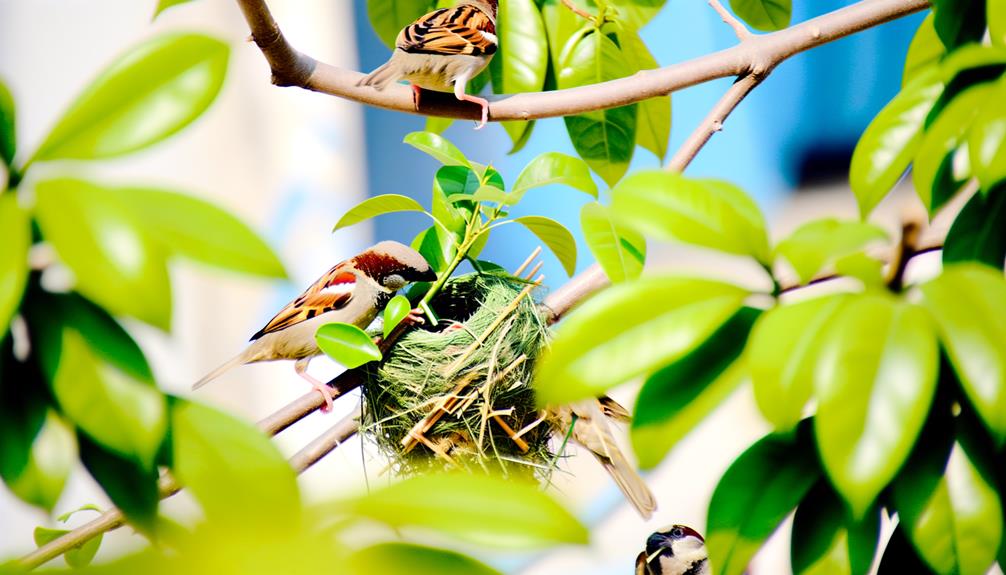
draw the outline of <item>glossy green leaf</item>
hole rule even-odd
[[[1006,100],[1006,77],[993,85],[983,109],[978,110],[967,139],[967,143],[971,169],[986,193],[998,184],[1006,181],[1006,109],[1001,103]]]
[[[822,341],[815,372],[814,389],[819,403],[814,427],[822,462],[834,486],[848,504],[854,518],[861,518],[884,487],[889,483],[910,453],[928,412],[936,387],[938,352],[934,326],[922,308],[896,300],[892,296],[867,294],[850,298]]]
[[[577,255],[577,249],[575,240],[571,233],[561,224],[549,218],[541,216],[523,216],[513,219],[514,222],[520,223],[540,239],[559,260],[567,274],[572,276],[576,269]]]
[[[28,252],[31,240],[30,217],[18,204],[18,197],[13,193],[0,193],[0,245],[4,246],[0,252],[0,334],[5,333],[11,319],[19,306],[28,276]]]
[[[760,318],[755,326],[747,345],[746,358],[754,388],[755,400],[764,417],[779,431],[787,431],[795,427],[802,417],[804,409],[813,392],[813,380],[825,334],[829,332],[847,300],[843,295],[832,295],[771,309]]]
[[[586,243],[612,283],[616,283],[638,278],[644,267],[646,249],[645,238],[629,228],[616,224],[612,219],[609,208],[596,202],[583,205],[580,215],[581,226]]]
[[[471,163],[455,145],[440,135],[428,132],[413,132],[405,136],[404,142],[429,155],[447,166],[462,166],[471,167]]]
[[[988,24],[988,29],[992,44],[995,45],[1006,47],[1006,4],[998,0],[987,0],[986,9],[986,13]]]
[[[656,155],[661,162],[665,160],[670,137],[672,116],[671,95],[647,99],[639,103],[638,122],[636,143]],[[657,69],[659,65],[637,33],[624,29],[617,34],[623,54],[634,72]]]
[[[136,219],[131,211],[119,201],[116,193],[91,183],[72,179],[53,179],[36,183],[37,204],[36,214],[44,236],[53,246],[62,260],[74,273],[78,291],[114,314],[131,316],[163,329],[169,329],[171,317],[170,283],[162,248],[149,235],[142,222]]]
[[[410,301],[405,296],[399,295],[395,295],[385,307],[383,314],[383,337],[387,338],[390,334],[401,322],[408,315],[412,308]]]
[[[182,400],[174,400],[171,408],[173,459],[173,473],[193,493],[209,519],[229,525],[258,526],[277,524],[288,528],[295,527],[301,511],[299,495],[294,472],[272,442],[251,424],[209,407]]]
[[[673,172],[661,170],[637,171],[615,186],[612,196],[612,207],[616,220],[636,228],[648,236],[700,246],[735,254],[748,255],[764,263],[770,262],[770,252],[764,219],[755,202],[740,189],[726,182],[715,180],[694,180]]]
[[[565,185],[588,194],[596,199],[598,195],[597,187],[590,174],[589,166],[581,159],[558,152],[546,152],[536,157],[527,164],[518,176],[510,193],[509,205],[516,205],[528,190],[539,187],[555,184]]]
[[[85,567],[90,564],[100,547],[103,537],[103,533],[98,533],[97,535],[78,546],[72,547],[65,552],[63,556],[69,566],[75,569],[79,569]],[[33,536],[34,541],[37,547],[41,547],[46,544],[70,532],[69,530],[63,529],[52,529],[39,526],[34,529]]]
[[[399,212],[421,212],[425,211],[422,205],[415,200],[407,196],[395,194],[386,194],[369,198],[358,204],[344,214],[336,224],[333,231],[348,227],[383,214]]]
[[[429,0],[366,0],[366,10],[370,23],[378,37],[390,49],[394,49],[396,38],[402,29],[435,7],[436,2]]]
[[[0,466],[5,484],[17,497],[26,502],[51,511],[58,501],[77,460],[77,443],[72,430],[51,410],[46,410],[43,406],[35,412],[41,414],[40,426],[33,432],[34,423],[25,417],[34,418],[29,414],[17,414],[3,409],[4,417],[8,419],[0,427],[5,433],[4,446],[0,451],[5,460]],[[7,457],[24,455],[23,462],[19,466]],[[22,454],[12,453],[19,443],[26,447]],[[21,469],[13,470],[12,465],[16,465]],[[19,430],[13,427],[19,423]],[[16,418],[21,421],[11,421]]]
[[[934,26],[934,15],[931,11],[920,25],[911,41],[905,61],[902,79],[902,87],[906,86],[919,72],[936,63],[946,54],[946,50],[937,35]]]
[[[713,571],[719,575],[740,575],[763,542],[769,537],[804,497],[820,476],[808,429],[804,427],[795,437],[791,434],[766,436],[750,447],[731,464],[718,483],[709,504],[706,544]]]
[[[316,334],[316,341],[323,352],[347,369],[353,369],[367,363],[380,360],[382,356],[380,351],[369,336],[361,329],[355,325],[343,323],[330,323],[320,327]]]
[[[1006,234],[1002,233],[1006,226],[1006,185],[1001,189],[995,190],[986,197],[976,193],[965,205],[955,219],[946,237],[942,254],[943,264],[972,261],[983,263],[998,268],[1003,268],[1006,257]]]
[[[155,10],[154,17],[155,19],[165,10],[171,7],[187,3],[193,0],[159,0]]]
[[[355,552],[347,559],[347,567],[352,575],[369,575],[378,573],[382,575],[500,575],[500,572],[474,559],[456,552],[407,543],[390,542],[377,544]]]
[[[899,92],[872,121],[859,140],[853,154],[850,170],[850,184],[859,205],[861,215],[868,215],[896,184],[912,161],[921,142],[925,120],[944,90],[944,82],[939,69],[934,66],[920,71],[912,81]]]
[[[562,61],[561,56],[568,41],[579,31],[591,25],[563,5],[562,0],[541,0],[540,9],[548,41],[549,51],[552,66],[557,69]]]
[[[791,19],[791,0],[730,0],[730,5],[736,15],[742,19],[753,28],[764,31],[773,31],[780,30],[789,26]]]
[[[721,327],[705,342],[694,351],[675,362],[657,371],[648,377],[636,400],[631,429],[632,444],[642,468],[652,468],[658,465],[675,445],[734,392],[744,379],[744,363],[736,361],[741,354],[745,342],[759,312],[751,308],[743,308]]]
[[[224,42],[205,35],[188,33],[173,33],[158,36],[134,47],[103,71],[75,102],[54,127],[35,154],[34,160],[75,159],[93,159],[119,156],[147,147],[168,137],[182,129],[202,114],[216,98],[224,81],[229,57],[229,48]]]
[[[16,151],[16,108],[13,96],[7,87],[4,82],[0,81],[0,161],[8,166],[12,165],[14,156]]]
[[[506,193],[495,186],[489,185],[485,185],[480,187],[469,197],[469,201],[478,202],[491,202],[499,204],[506,204],[509,198]],[[452,198],[448,198],[448,201],[452,201]]]
[[[543,20],[534,0],[500,0],[496,21],[496,31],[499,41],[499,52],[491,60],[489,68],[492,80],[493,92],[497,94],[512,94],[541,91],[544,85],[548,63],[548,46]],[[533,123],[517,121],[503,123],[515,145],[511,153],[520,149],[530,135]]]
[[[617,13],[616,20],[631,29],[639,29],[648,23],[666,4],[666,0],[610,0],[610,5],[616,8]]]
[[[1006,283],[1001,270],[975,264],[956,264],[946,266],[942,275],[922,286],[923,302],[938,324],[941,339],[968,398],[985,424],[1001,446],[1006,438],[1006,347],[1002,346],[1006,338]]]
[[[410,246],[422,255],[430,265],[433,270],[438,274],[446,270],[457,253],[457,245],[449,240],[436,226],[431,226],[416,236]]]
[[[518,480],[478,474],[431,474],[416,476],[349,501],[340,507],[348,512],[384,523],[394,528],[419,528],[436,532],[478,545],[508,548],[529,548],[561,543],[587,543],[588,531],[573,515],[535,485],[523,483]]]
[[[159,500],[158,473],[155,467],[146,467],[107,449],[105,445],[94,440],[83,433],[78,433],[81,461],[90,474],[100,485],[113,504],[121,510],[132,525],[147,533],[153,533],[155,529]]]
[[[615,184],[625,173],[632,158],[636,140],[638,104],[605,110],[601,110],[564,118],[568,133],[577,152],[610,186]],[[560,89],[589,85],[624,77],[631,73],[629,63],[615,42],[606,35],[598,32],[590,32],[582,35],[565,50],[557,75],[557,84]]]
[[[794,575],[868,575],[880,538],[880,509],[874,509],[864,521],[856,523],[848,519],[841,501],[827,484],[821,481],[811,490],[797,508],[792,529],[791,552],[791,563]]]
[[[871,243],[888,239],[886,232],[877,226],[863,222],[838,220],[833,218],[825,218],[804,224],[780,242],[775,249],[776,255],[785,258],[796,272],[801,283],[807,283],[816,275],[840,258],[858,252]]]
[[[986,25],[984,0],[933,0],[934,24],[938,36],[948,50],[952,50],[961,45],[971,42],[979,42],[984,34]]]
[[[432,216],[454,234],[458,242],[462,242],[467,223],[467,217],[463,210],[447,201],[447,196],[472,191],[478,187],[478,179],[470,169],[462,166],[443,166],[436,173],[434,180],[432,194]]]
[[[558,404],[597,395],[609,388],[679,360],[698,347],[740,309],[747,292],[740,287],[711,280],[661,277],[644,279],[615,285],[581,304],[558,328],[555,340],[538,366],[535,389],[541,404]]]

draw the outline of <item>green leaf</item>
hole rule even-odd
[[[568,275],[572,276],[576,269],[577,249],[575,240],[571,233],[561,224],[551,219],[541,216],[523,216],[511,220],[524,226],[542,241],[553,253],[559,260]]]
[[[631,29],[637,30],[649,22],[663,7],[666,3],[666,0],[610,0],[610,4],[616,8],[617,12],[617,21],[627,26]]]
[[[825,218],[804,224],[779,243],[775,250],[777,256],[781,256],[786,259],[796,272],[801,283],[807,283],[827,266],[831,265],[840,258],[859,252],[870,243],[889,239],[886,232],[877,226],[863,222],[849,221],[842,221],[832,218]]]
[[[898,524],[895,528],[882,555],[877,575],[902,575],[906,573],[921,574],[933,573],[930,568],[923,562],[905,536],[903,524]]]
[[[405,136],[404,142],[429,155],[447,166],[462,166],[471,167],[471,163],[460,150],[449,141],[438,134],[427,132],[413,132]]]
[[[491,61],[489,68],[491,76],[493,92],[497,94],[512,94],[541,91],[544,85],[548,64],[548,46],[542,17],[534,0],[501,0],[496,20],[496,32],[498,36],[500,50]],[[520,148],[530,134],[533,124],[526,122],[505,122],[504,126],[514,142],[512,153]]]
[[[538,366],[535,390],[541,404],[559,404],[597,395],[612,387],[681,359],[699,346],[740,309],[747,291],[739,287],[710,280],[660,277],[618,284],[593,297],[576,309],[558,328],[555,340]]]
[[[47,410],[41,402],[26,406],[32,413],[17,413],[11,408],[22,407],[8,404],[0,410],[5,420],[0,426],[4,439],[0,454],[4,458],[0,465],[0,472],[8,488],[23,501],[51,511],[58,501],[76,461],[77,446],[73,431],[51,410]],[[11,461],[17,457],[19,462]]]
[[[581,159],[558,152],[546,152],[536,157],[527,164],[518,176],[510,193],[508,205],[515,205],[520,202],[526,192],[531,189],[554,184],[562,184],[583,192],[590,195],[596,199],[598,195],[597,187],[590,174],[589,166]]]
[[[730,0],[730,5],[735,14],[753,28],[764,31],[777,31],[789,26],[791,19],[791,0]]]
[[[369,336],[361,329],[355,325],[344,323],[330,323],[320,327],[316,334],[316,341],[323,352],[347,369],[353,369],[367,363],[381,360],[382,354]]]
[[[435,2],[428,0],[367,0],[366,5],[367,14],[371,25],[380,40],[390,49],[394,50],[396,38],[402,29],[434,8]]]
[[[636,140],[638,104],[605,110],[601,110],[564,118],[568,133],[577,152],[610,186],[615,184],[625,173],[632,158]],[[631,73],[629,63],[615,42],[605,34],[589,31],[566,47],[557,75],[558,88],[564,89],[599,83],[627,76]]]
[[[1006,47],[1006,5],[999,0],[987,0],[986,9],[986,14],[988,22],[988,29],[992,44],[995,45]]]
[[[706,544],[713,570],[718,575],[740,575],[763,542],[769,537],[804,497],[820,476],[811,441],[808,426],[803,426],[798,434],[768,435],[749,448],[732,463],[718,483],[709,505]]]
[[[612,208],[617,220],[638,229],[645,234],[660,239],[691,244],[735,254],[748,255],[763,263],[769,263],[771,259],[764,219],[755,202],[740,189],[726,182],[715,180],[694,180],[673,172],[661,170],[647,170],[633,173],[613,189]]]
[[[0,81],[0,161],[8,166],[12,165],[14,156],[16,152],[16,108],[13,96],[4,82]]]
[[[503,205],[507,203],[508,199],[508,195],[503,191],[497,187],[492,185],[485,185],[480,187],[470,196],[467,199],[474,202],[491,202]],[[449,202],[457,201],[451,198],[465,199],[463,197],[459,198],[455,196],[447,198]]]
[[[461,209],[447,201],[447,196],[467,192],[469,185],[468,183],[471,179],[471,191],[478,188],[478,179],[470,169],[462,166],[444,166],[437,171],[434,180],[432,195],[432,216],[454,234],[458,242],[462,242],[468,219]]]
[[[147,233],[170,252],[220,268],[269,277],[284,278],[286,274],[281,263],[271,248],[253,231],[237,218],[220,208],[197,198],[166,190],[132,187],[110,188],[110,190],[144,228]]]
[[[562,543],[587,543],[588,531],[574,516],[536,486],[518,480],[479,474],[428,474],[413,477],[347,502],[339,507],[353,514],[384,523],[394,528],[421,528],[479,545],[507,548],[530,548]]]
[[[646,381],[637,398],[631,428],[632,443],[642,468],[652,468],[659,464],[671,449],[736,390],[743,380],[744,370],[743,362],[736,361],[741,354],[745,342],[759,312],[751,308],[743,308],[697,349],[684,357],[652,374]]]
[[[592,26],[562,4],[562,0],[543,0],[540,4],[540,9],[548,41],[551,64],[554,69],[558,69],[562,61],[561,57],[565,46],[577,32]]]
[[[649,98],[639,103],[636,144],[653,153],[662,163],[665,159],[670,136],[672,116],[671,95]],[[637,33],[623,28],[617,33],[622,52],[634,73],[643,70],[658,69],[659,65]]]
[[[85,504],[77,508],[66,512],[57,517],[57,521],[65,523],[74,515],[80,512],[87,511],[93,511],[100,514],[103,510],[95,504]]]
[[[158,473],[155,467],[147,467],[111,451],[104,445],[94,440],[84,433],[78,433],[81,461],[92,476],[100,485],[109,498],[124,514],[132,524],[147,533],[152,533],[155,528],[160,497],[158,487]]]
[[[347,566],[352,575],[369,575],[377,573],[384,575],[500,575],[500,572],[476,560],[455,552],[407,543],[389,542],[374,545],[355,552],[347,558]]]
[[[940,39],[948,51],[969,42],[980,42],[985,31],[986,25],[984,6],[983,0],[933,0],[934,22],[935,29]]]
[[[986,197],[977,193],[966,203],[955,219],[946,237],[942,255],[944,265],[951,263],[973,261],[984,263],[997,268],[1003,268],[1006,257],[1006,234],[1001,233],[1006,227],[1006,185],[1003,189],[996,189]]]
[[[424,131],[441,135],[454,123],[454,118],[445,118],[433,116],[428,116],[425,121]]]
[[[390,334],[401,322],[408,315],[412,308],[410,301],[405,296],[399,295],[395,295],[385,307],[383,314],[383,337],[387,338]]]
[[[946,50],[937,36],[934,26],[934,15],[931,11],[920,25],[915,34],[909,46],[905,61],[901,87],[907,86],[914,77],[921,71],[934,64],[939,62],[946,53]]]
[[[424,208],[415,200],[407,196],[395,194],[386,194],[369,198],[358,204],[343,215],[334,227],[333,231],[348,227],[383,214],[399,212],[425,212]]]
[[[155,19],[165,10],[174,6],[184,4],[189,2],[193,0],[159,0],[153,17]]]
[[[166,330],[170,327],[171,313],[170,282],[162,249],[147,233],[145,227],[119,199],[116,193],[94,184],[75,179],[53,179],[39,182],[35,185],[37,198],[36,214],[44,236],[53,246],[62,260],[74,273],[78,291],[114,314],[131,316]]]
[[[68,565],[76,570],[85,567],[90,564],[100,547],[103,537],[103,533],[98,533],[97,535],[79,545],[70,548],[63,555]],[[40,547],[70,532],[69,530],[61,529],[52,529],[39,526],[34,529],[33,536],[36,547]]]
[[[884,263],[861,252],[857,252],[837,259],[834,266],[837,274],[846,277],[857,279],[863,284],[866,289],[886,289],[885,279],[883,275],[883,269]]]
[[[843,307],[839,318],[831,323],[820,349],[815,372],[814,389],[819,403],[814,427],[822,462],[835,488],[849,505],[854,518],[861,518],[907,458],[925,419],[935,391],[938,359],[935,331],[927,314],[919,307],[880,294],[853,296]]]
[[[11,319],[19,307],[28,276],[28,252],[31,242],[30,218],[28,214],[18,206],[18,197],[13,193],[0,193],[0,244],[3,248],[0,252],[0,334],[5,333]]]
[[[216,98],[224,81],[230,50],[224,42],[205,35],[188,33],[173,33],[159,36],[134,47],[110,66],[84,91],[51,131],[34,156],[33,160],[76,159],[95,159],[119,156],[150,146],[181,130],[202,114]]]
[[[792,569],[795,575],[868,575],[879,542],[881,512],[876,508],[863,522],[857,523],[847,518],[841,501],[827,484],[821,480],[808,494],[797,508],[792,529],[791,556]]]
[[[258,526],[280,525],[295,529],[301,512],[300,498],[294,472],[272,442],[252,425],[215,409],[176,398],[171,407],[173,458],[173,473],[194,495],[211,521],[247,528],[249,523]]]
[[[1001,271],[981,265],[964,263],[946,266],[941,276],[922,286],[923,304],[935,319],[940,331],[940,337],[969,400],[1000,446],[1006,439],[1006,348],[1002,345],[1006,338],[1006,284]]]
[[[832,328],[847,300],[844,295],[836,294],[789,305],[778,306],[766,312],[758,321],[747,344],[746,359],[753,384],[756,403],[764,416],[779,432],[793,429],[801,421],[803,410],[813,393],[813,379],[825,336]]]
[[[429,263],[432,269],[438,274],[445,271],[457,253],[456,243],[449,241],[437,226],[431,226],[416,236],[412,243],[411,247],[421,254]]]
[[[583,205],[580,215],[581,227],[588,246],[612,283],[616,283],[638,278],[644,268],[646,248],[645,238],[629,228],[615,224],[611,217],[609,208],[596,202]]]
[[[930,67],[920,71],[912,81],[879,112],[862,135],[854,151],[850,168],[850,184],[859,205],[861,215],[867,216],[896,184],[910,164],[921,142],[925,120],[944,90],[944,82],[938,67]]]
[[[1006,110],[1001,104],[1006,98],[1006,76],[1003,79],[995,83],[985,104],[983,109],[977,111],[967,139],[967,144],[971,168],[986,194],[998,184],[1006,180]]]

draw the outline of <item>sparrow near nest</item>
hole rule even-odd
[[[312,358],[322,353],[316,343],[315,334],[320,326],[335,322],[349,323],[363,329],[369,325],[397,291],[412,281],[436,281],[436,276],[427,261],[418,252],[398,242],[383,241],[355,256],[336,265],[285,307],[251,338],[252,343],[241,353],[196,382],[192,389],[197,389],[236,366],[263,361],[282,360],[296,360],[295,371],[325,397],[325,411],[331,409],[333,400],[332,391],[326,384],[309,375],[306,370]]]
[[[648,539],[645,550],[639,554],[636,560],[635,575],[710,575],[711,571],[709,566],[708,557],[703,537],[691,528],[683,525],[675,525],[665,530],[653,533]]]
[[[482,107],[481,120],[476,129],[484,127],[488,119],[488,100],[465,93],[467,83],[485,69],[498,48],[496,30],[497,0],[459,0],[454,7],[441,9],[428,13],[402,30],[396,40],[396,47],[389,61],[365,77],[357,84],[382,90],[395,81],[406,80],[412,84],[417,109],[422,89],[444,92],[453,92],[458,100],[473,102]]]

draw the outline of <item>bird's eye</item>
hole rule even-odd
[[[671,536],[676,539],[678,538],[682,538],[684,535],[683,529],[675,527],[671,532]]]

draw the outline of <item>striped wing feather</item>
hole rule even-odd
[[[401,31],[396,43],[398,48],[409,53],[426,53],[444,55],[470,55],[477,56],[494,54],[497,49],[494,21],[489,15],[472,5],[463,5],[455,7],[437,10],[426,15]]]
[[[286,306],[278,313],[258,332],[250,339],[254,341],[265,335],[282,330],[313,318],[319,315],[344,308],[351,301],[353,291],[356,281],[356,275],[352,272],[347,270],[344,262],[334,267],[297,298]]]

